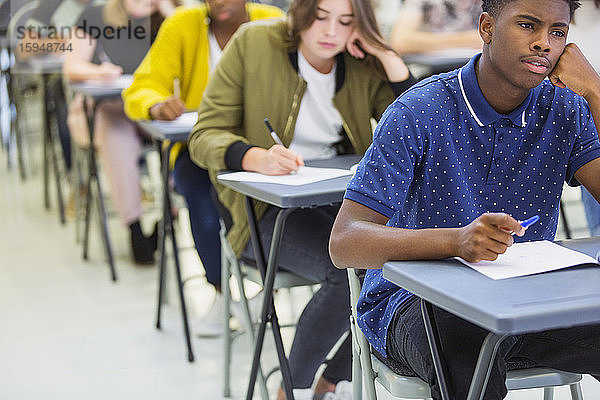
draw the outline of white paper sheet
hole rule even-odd
[[[298,169],[297,173],[285,175],[265,175],[258,173],[245,171],[222,174],[218,176],[218,180],[224,180],[250,182],[273,183],[287,185],[302,185],[354,174],[350,170],[331,168],[320,168],[303,166]]]
[[[120,76],[114,80],[87,80],[80,82],[80,87],[86,87],[108,89],[123,89],[127,88],[132,84],[133,80],[133,75],[129,74],[125,74]]]
[[[172,121],[158,121],[158,120],[151,122],[156,126],[160,128],[164,132],[179,132],[183,130],[191,131],[198,119],[198,115],[196,111],[192,112],[188,112],[183,114],[176,119]]]
[[[592,263],[600,265],[594,258],[579,252],[564,247],[548,241],[534,241],[514,244],[510,247],[494,261],[483,261],[476,263],[471,263],[457,257],[459,261],[485,275],[495,280],[528,275],[550,271],[587,263]]]

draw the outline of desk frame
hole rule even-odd
[[[115,265],[108,228],[108,218],[101,183],[98,174],[94,140],[94,127],[96,108],[101,99],[91,96],[94,101],[92,111],[88,110],[86,98],[84,101],[84,111],[87,117],[90,143],[88,150],[88,175],[86,187],[85,221],[84,228],[83,259],[88,261],[89,237],[89,231],[91,215],[91,204],[93,200],[92,191],[92,187],[95,186],[97,198],[97,204],[101,228],[101,234],[110,270],[112,281],[116,281],[117,277]]]
[[[85,223],[84,228],[83,259],[88,260],[89,236],[89,230],[91,215],[92,190],[95,188],[97,196],[97,204],[101,229],[101,235],[110,271],[112,281],[116,281],[117,277],[114,258],[112,250],[108,228],[108,218],[101,183],[98,174],[98,169],[95,151],[94,132],[95,115],[98,104],[103,101],[120,97],[123,88],[97,86],[84,83],[76,83],[71,85],[73,91],[84,95],[83,108],[87,118],[89,135],[88,158],[88,177],[86,185]],[[87,104],[87,99],[93,100],[93,108],[89,110]]]
[[[176,275],[178,293],[181,309],[183,327],[187,351],[187,358],[189,362],[194,362],[195,358],[193,351],[187,308],[185,301],[184,288],[187,281],[182,278],[176,235],[173,224],[172,205],[169,187],[170,165],[170,155],[175,142],[185,142],[192,127],[179,129],[167,129],[159,127],[152,121],[137,121],[137,125],[151,136],[161,157],[162,203],[162,218],[160,226],[158,246],[160,254],[159,263],[158,296],[156,310],[156,321],[155,325],[158,330],[162,329],[161,319],[162,315],[162,306],[165,302],[167,261],[166,246],[167,237],[170,237],[174,259],[174,267]],[[165,141],[169,144],[164,146]]]
[[[267,322],[271,324],[285,393],[288,400],[294,400],[293,391],[293,384],[288,360],[286,355],[280,330],[280,326],[273,300],[273,290],[279,255],[281,240],[284,233],[286,220],[292,212],[300,208],[307,208],[325,206],[341,202],[350,176],[334,179],[296,187],[284,185],[220,181],[224,185],[244,195],[251,240],[257,264],[263,280],[263,290],[264,294],[260,320],[256,339],[250,378],[246,395],[247,400],[252,400],[259,368]],[[258,222],[254,209],[252,199],[263,201],[280,208],[276,218],[268,257],[264,254],[258,228]],[[329,160],[315,161],[308,163],[312,166],[346,168],[357,162],[361,158],[355,155],[351,155]]]
[[[440,343],[439,335],[433,315],[433,303],[456,315],[480,326],[489,331],[481,347],[469,391],[467,400],[481,400],[485,392],[493,361],[500,345],[507,336],[538,330],[545,330],[577,325],[583,325],[600,322],[600,305],[597,301],[600,296],[600,290],[571,298],[564,298],[564,292],[542,299],[546,308],[552,303],[558,304],[554,308],[550,307],[545,315],[540,315],[538,310],[540,306],[528,298],[518,300],[524,304],[531,303],[530,308],[504,315],[492,308],[486,315],[479,309],[489,305],[469,306],[466,302],[474,299],[454,297],[452,293],[448,294],[440,293],[444,288],[437,288],[438,282],[424,282],[424,277],[411,273],[411,269],[420,268],[422,272],[429,262],[432,269],[442,267],[453,268],[449,261],[417,261],[404,263],[405,273],[401,266],[392,262],[384,264],[384,277],[419,296],[421,300],[421,311],[441,393],[444,400],[450,399],[446,378],[447,372]],[[551,282],[554,276],[573,277],[580,273],[593,277],[589,282],[596,282],[598,278],[598,270],[561,270],[539,275],[508,280],[494,281],[462,265],[455,265],[457,274],[461,270],[467,274],[460,278],[468,278],[467,284],[474,285],[473,278],[484,284],[495,284],[504,294],[507,286],[514,285],[514,289],[520,289],[533,279],[546,279],[543,283]],[[600,239],[588,239],[568,240],[560,243],[566,247],[581,251],[595,257],[597,249],[600,245]],[[583,313],[577,313],[577,319],[568,315],[578,308]],[[433,272],[434,279],[441,279],[442,274]],[[489,304],[494,304],[492,299]]]
[[[161,166],[163,190],[162,222],[160,227],[159,244],[160,257],[159,268],[158,297],[156,315],[156,328],[161,330],[161,312],[164,301],[166,288],[166,239],[170,236],[174,260],[174,267],[176,274],[178,291],[178,295],[180,302],[183,326],[187,349],[187,356],[189,363],[195,360],[191,341],[191,337],[187,309],[185,301],[184,290],[185,282],[182,277],[178,252],[178,248],[175,231],[173,225],[173,217],[171,212],[172,206],[168,182],[169,178],[170,153],[173,146],[174,142],[170,141],[168,146],[164,146],[161,152],[162,141],[157,140],[157,149],[161,155]]]

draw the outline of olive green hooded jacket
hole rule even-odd
[[[241,169],[241,158],[250,145],[269,149],[274,143],[263,122],[266,117],[287,147],[292,142],[299,107],[307,85],[297,72],[297,53],[289,51],[287,40],[288,35],[286,21],[279,19],[248,23],[240,27],[226,48],[205,90],[199,110],[199,120],[190,134],[188,142],[190,155],[193,161],[202,167],[208,169],[220,201],[229,211],[233,224],[228,233],[228,240],[238,257],[249,239],[249,231],[243,196],[219,184],[216,179],[217,172],[228,169]],[[337,57],[337,91],[332,101],[343,118],[343,127],[354,153],[362,155],[372,142],[372,119],[378,120],[395,97],[392,88],[382,75],[369,63],[352,58],[347,52]],[[259,219],[269,205],[257,201],[255,207]],[[235,153],[240,153],[238,162],[225,161],[236,157]]]

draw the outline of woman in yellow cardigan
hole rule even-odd
[[[207,0],[205,4],[188,8],[181,8],[164,22],[152,47],[134,74],[134,82],[123,93],[126,114],[133,120],[143,119],[174,120],[186,110],[198,108],[211,71],[221,56],[221,52],[233,34],[242,23],[254,20],[284,16],[283,12],[275,7],[251,3],[246,4],[246,0]],[[215,300],[211,309],[204,317],[200,324],[194,324],[195,333],[205,336],[215,336],[222,332],[223,299],[220,294],[221,284],[221,254],[220,250],[218,214],[210,198],[211,185],[207,171],[191,162],[187,148],[182,145],[176,148],[178,154],[174,164],[173,176],[176,190],[184,196],[188,205],[191,228],[196,248],[206,272],[207,281],[216,288]],[[178,97],[173,86],[180,86]]]

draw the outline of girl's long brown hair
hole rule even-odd
[[[288,11],[288,29],[290,34],[288,46],[289,50],[293,50],[297,49],[300,42],[300,33],[310,27],[315,20],[317,15],[317,8],[321,0],[293,0]],[[383,40],[375,16],[371,0],[349,0],[353,9],[354,19],[354,24],[366,41],[378,48],[388,50],[393,50]]]
[[[297,50],[301,40],[300,36],[301,32],[309,28],[315,20],[317,15],[317,8],[321,0],[293,0],[288,11],[288,28],[289,34],[287,46],[289,52]],[[377,23],[371,0],[349,0],[353,9],[355,27],[366,41],[373,46],[383,50],[396,52],[382,39],[379,27]],[[385,70],[379,60],[368,54],[364,60],[373,67],[382,77],[386,76]]]

